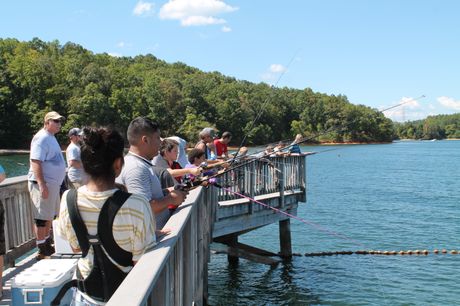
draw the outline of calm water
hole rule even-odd
[[[29,165],[29,155],[27,154],[21,154],[19,155],[10,155],[4,156],[0,155],[0,165],[2,165],[5,170],[7,177],[12,177],[16,176],[25,175],[28,173]]]
[[[308,203],[299,206],[299,216],[315,222],[332,231],[347,236],[348,240],[327,234],[295,220],[291,221],[293,251],[298,253],[366,249],[373,250],[460,249],[460,141],[438,141],[434,142],[401,142],[385,145],[370,145],[303,148],[309,151],[332,150],[308,157]],[[209,296],[211,305],[460,305],[460,255],[396,256],[361,256],[297,257],[274,268],[240,259],[238,266],[229,266],[225,255],[212,255],[209,272]],[[271,225],[240,237],[241,242],[278,252],[278,226]],[[0,156],[0,162],[5,168],[9,176],[26,174],[28,169],[28,155],[16,156]]]
[[[299,216],[317,223],[330,230],[347,236],[349,240],[330,235],[295,220],[291,220],[293,251],[298,253],[365,249],[386,250],[460,249],[460,141],[438,141],[434,142],[401,142],[385,145],[369,145],[326,147],[308,147],[303,149],[317,151],[337,149],[308,157],[308,203],[299,206]],[[209,292],[211,305],[460,305],[460,255],[396,256],[364,256],[294,257],[291,262],[283,263],[274,268],[240,259],[238,266],[230,266],[225,255],[212,255],[209,273]],[[240,237],[241,242],[278,252],[278,226],[271,225]]]

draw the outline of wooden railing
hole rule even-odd
[[[0,199],[4,206],[5,210],[5,227],[4,225],[6,250],[5,261],[5,266],[13,266],[15,260],[29,251],[35,248],[35,237],[33,227],[33,216],[32,205],[27,185],[27,176],[18,176],[20,177],[7,178],[4,182],[0,184]]]
[[[260,159],[247,159],[240,161],[241,167],[236,164],[232,165],[235,169],[226,173],[219,178],[219,183],[224,186],[228,186],[230,192],[223,189],[219,190],[218,197],[218,201],[226,201],[240,198],[232,192],[237,192],[253,198],[256,196],[270,193],[296,189],[305,189],[305,169],[306,162],[305,155],[301,155],[295,155],[271,157]]]
[[[210,254],[209,247],[212,240],[213,227],[218,207],[217,202],[235,199],[237,196],[224,190],[213,187],[200,187],[191,191],[186,200],[176,211],[165,226],[172,229],[171,233],[159,240],[155,247],[144,254],[115,293],[107,305],[207,305],[207,268]],[[298,156],[275,157],[264,160],[256,160],[250,163],[245,162],[243,166],[227,173],[220,178],[220,184],[252,197],[278,191],[281,202],[283,193],[295,189],[305,191],[305,171],[306,159],[304,154]],[[6,218],[5,231],[7,248],[11,254],[9,258],[16,258],[34,247],[33,218],[26,176],[6,179],[0,186],[0,197],[6,209]]]
[[[172,229],[172,233],[162,238],[153,249],[144,254],[106,305],[207,305],[207,270],[210,253],[209,248],[212,238],[212,229],[217,200],[217,190],[213,187],[206,188],[200,187],[191,191],[186,200],[169,220],[165,227]]]

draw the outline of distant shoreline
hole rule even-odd
[[[304,145],[323,145],[327,146],[332,145],[355,145],[378,144],[388,144],[393,142],[321,142],[319,143],[315,143],[301,144]],[[18,154],[29,154],[31,150],[15,149],[0,149],[0,156]],[[442,140],[453,141],[460,141],[460,138],[448,138],[444,139],[440,139]],[[235,151],[240,147],[236,146],[229,146],[228,149],[232,151]],[[400,139],[396,141],[419,141],[419,140],[413,139]],[[255,145],[253,146],[248,146],[251,147],[262,147],[265,145]],[[429,140],[420,140],[421,141],[431,141]]]
[[[0,149],[0,156],[6,155],[23,154],[29,154],[30,152],[30,150],[26,150],[4,149]]]

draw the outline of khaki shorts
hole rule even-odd
[[[60,197],[60,185],[51,185],[47,184],[48,190],[48,199],[42,199],[38,184],[34,182],[28,181],[28,187],[29,191],[33,205],[34,219],[46,220],[50,221],[54,219],[59,213]]]

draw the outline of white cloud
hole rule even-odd
[[[223,26],[221,30],[223,31],[221,32],[230,32],[233,30],[231,28],[227,26]]]
[[[384,111],[384,115],[392,120],[401,122],[410,121],[416,120],[424,118],[428,115],[427,110],[424,109],[418,101],[417,99],[410,97],[402,97],[399,102],[395,103],[395,107]],[[389,107],[383,107],[384,109]]]
[[[123,55],[119,53],[114,52],[110,52],[107,54],[113,57],[122,57]]]
[[[133,10],[133,14],[137,16],[147,16],[152,14],[153,13],[154,3],[146,2],[140,0],[136,5],[134,9]]]
[[[226,20],[215,17],[218,15],[232,12],[238,9],[237,7],[233,7],[220,0],[170,0],[162,6],[159,13],[159,18],[164,19],[179,20],[182,26],[198,26],[220,24],[226,23]]]
[[[261,79],[266,82],[270,84],[275,85],[274,83],[278,80],[279,80],[281,75],[287,71],[287,67],[284,66],[280,64],[271,64],[268,68],[266,72],[265,72],[261,75]]]
[[[130,48],[134,45],[132,43],[123,41],[118,42],[116,45],[118,48]]]
[[[438,97],[437,100],[440,104],[450,109],[452,109],[458,111],[460,110],[460,101],[457,101],[452,98],[444,96],[440,96],[442,97]]]
[[[207,25],[222,24],[227,22],[223,19],[219,19],[214,17],[208,16],[191,16],[181,19],[181,25],[186,27],[191,26],[202,26]]]
[[[276,73],[282,73],[287,71],[287,68],[280,64],[272,64],[269,69],[271,71],[269,72]]]

